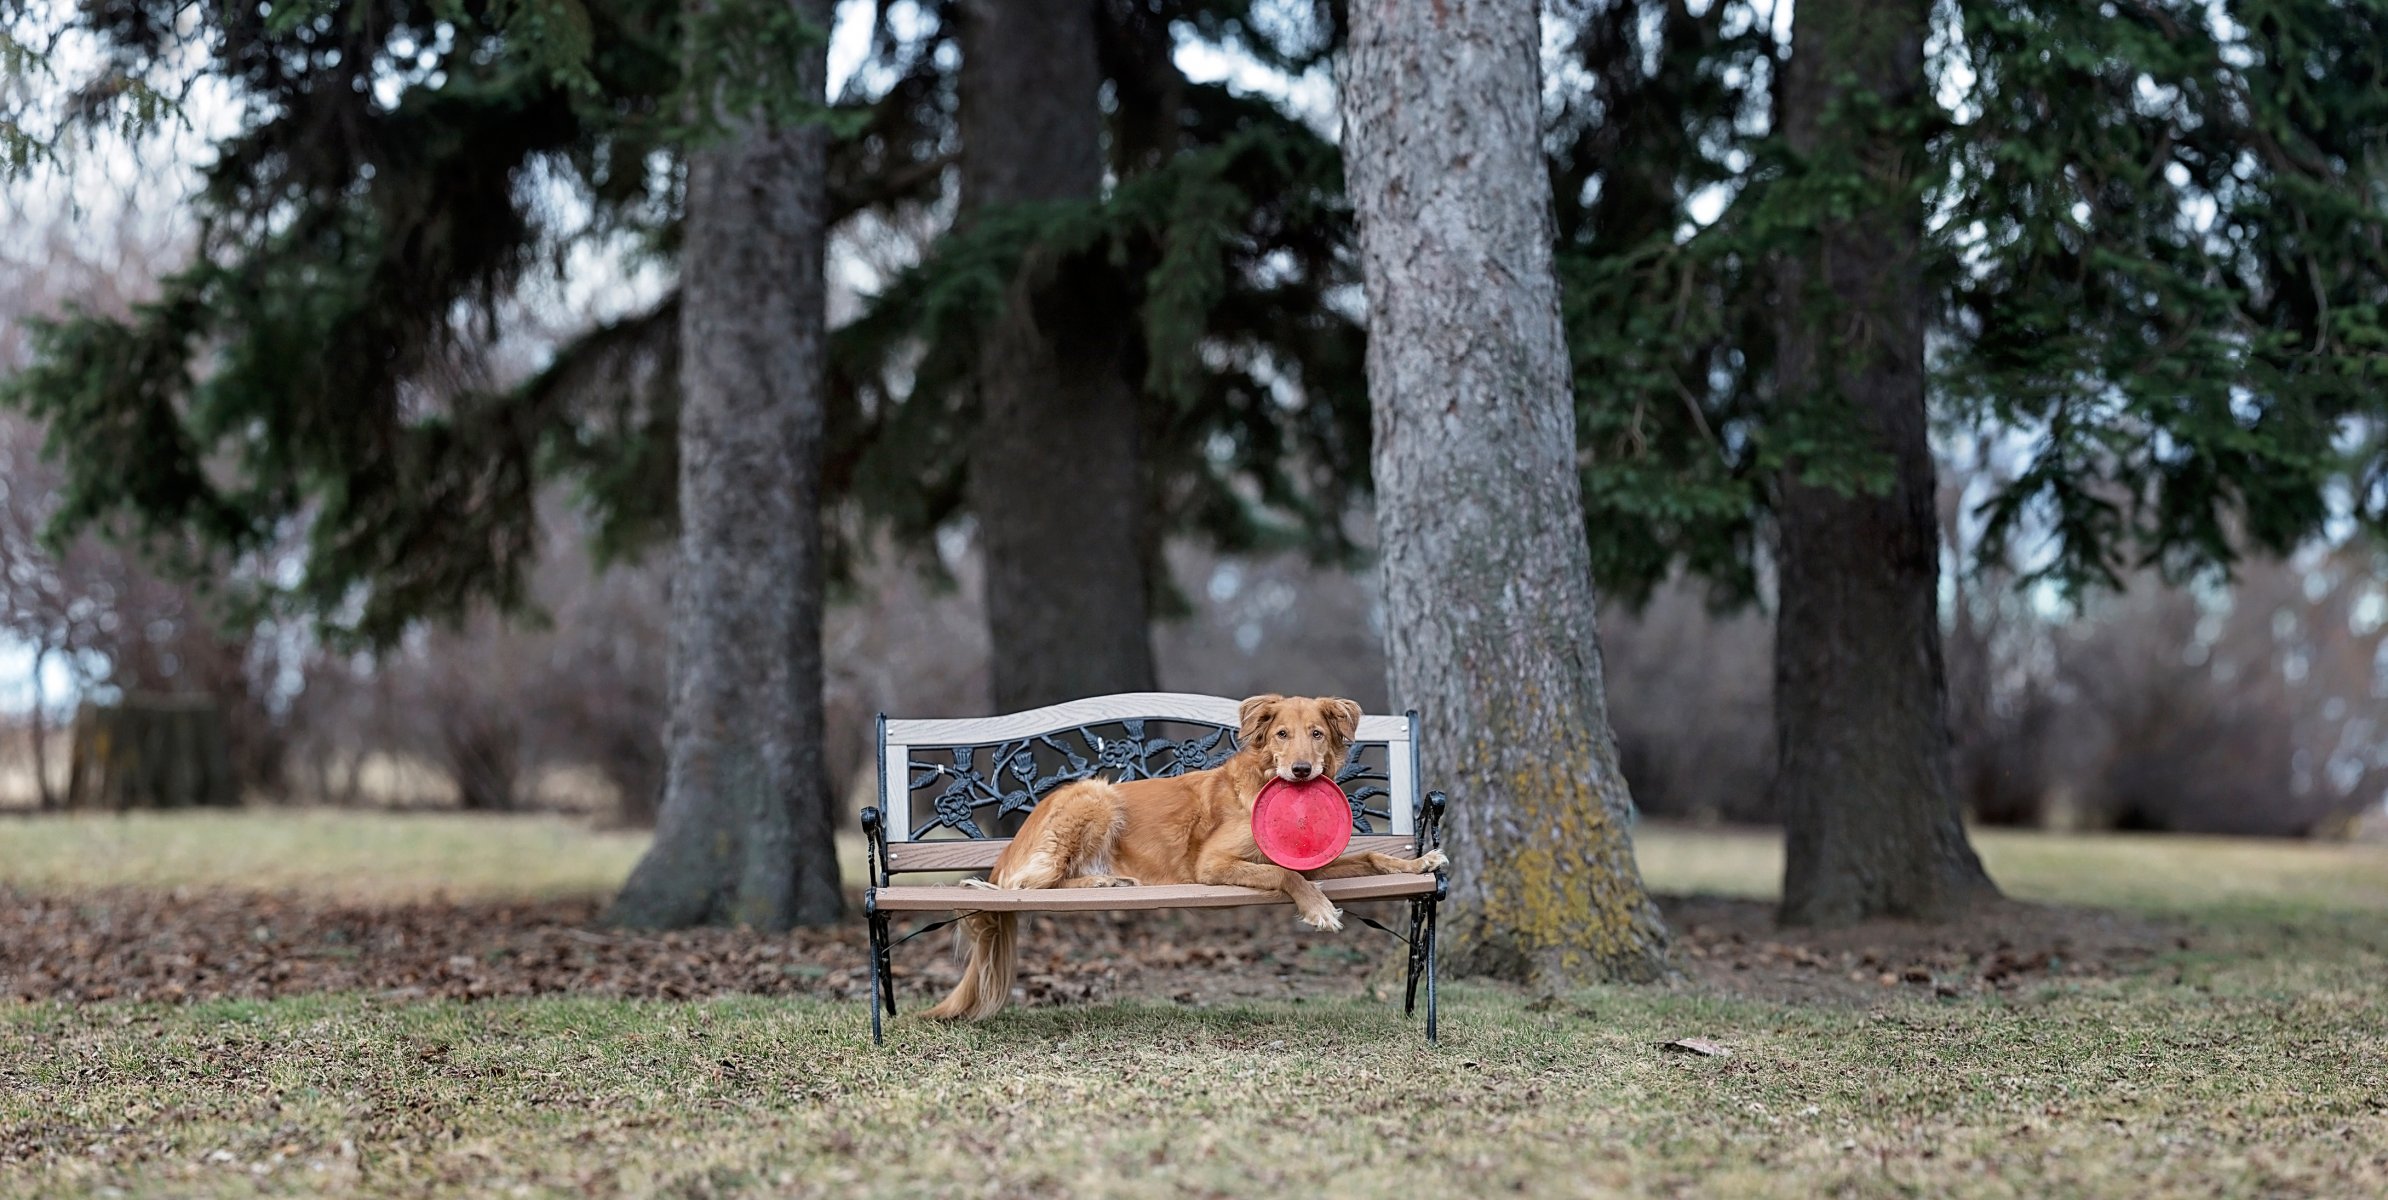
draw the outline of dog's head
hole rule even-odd
[[[1338,698],[1287,697],[1270,694],[1250,698],[1241,703],[1239,739],[1243,753],[1259,756],[1269,774],[1288,781],[1298,782],[1323,776],[1332,780],[1345,763],[1362,713],[1356,702]]]

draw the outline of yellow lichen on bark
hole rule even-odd
[[[1645,979],[1663,971],[1663,936],[1638,879],[1628,832],[1613,819],[1596,780],[1599,766],[1589,746],[1574,746],[1554,755],[1481,773],[1497,781],[1484,791],[1482,820],[1469,820],[1473,877],[1466,880],[1452,933],[1456,957],[1475,967],[1554,987],[1611,978]]]

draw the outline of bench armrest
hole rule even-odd
[[[1422,856],[1429,850],[1440,848],[1442,820],[1447,806],[1447,798],[1442,791],[1430,791],[1419,797],[1414,812],[1414,827],[1416,839],[1416,854]]]
[[[883,817],[876,805],[863,808],[859,816],[861,827],[866,839],[866,871],[872,886],[883,887],[889,885],[889,858]]]

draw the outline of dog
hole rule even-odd
[[[1303,925],[1330,932],[1342,929],[1341,915],[1313,879],[1431,871],[1447,863],[1439,849],[1414,859],[1373,852],[1348,854],[1303,874],[1270,863],[1254,842],[1250,814],[1266,782],[1334,778],[1348,757],[1362,711],[1352,700],[1265,695],[1248,698],[1239,707],[1239,750],[1218,766],[1173,777],[1114,782],[1086,779],[1058,788],[1038,803],[980,886],[1009,889],[1071,888],[1179,884],[1231,885],[1282,893],[1295,905]],[[939,1020],[984,1020],[1005,1006],[1016,971],[1016,913],[967,914],[961,924],[969,955],[959,984],[926,1015]]]

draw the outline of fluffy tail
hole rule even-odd
[[[1017,964],[1017,914],[1009,912],[980,912],[962,917],[961,928],[969,943],[968,957],[959,983],[946,999],[924,1013],[930,1019],[979,1021],[992,1016],[1007,1003]]]
[[[1039,803],[989,871],[988,882],[979,886],[1007,889],[1040,889],[1057,887],[1093,868],[1104,873],[1127,820],[1122,798],[1110,784],[1089,779],[1056,790]],[[1017,964],[1017,914],[980,912],[963,916],[960,928],[970,947],[961,980],[951,994],[924,1015],[932,1019],[978,1021],[992,1016],[1006,1005]]]

